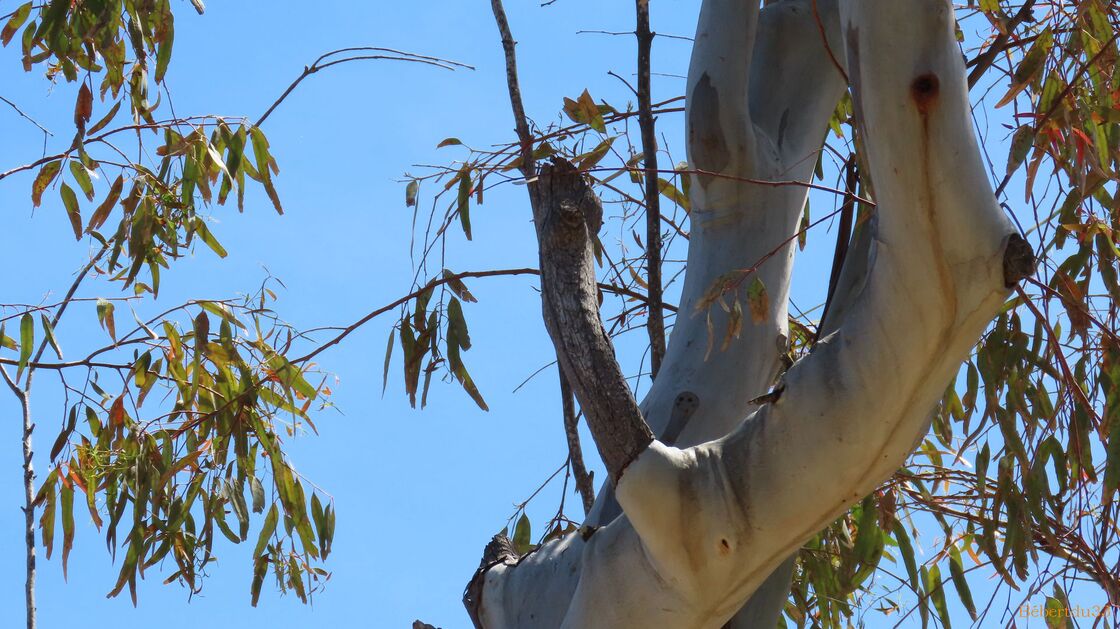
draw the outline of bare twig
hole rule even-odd
[[[533,141],[525,112],[520,89],[516,60],[516,42],[513,38],[503,4],[501,0],[491,0],[492,9],[502,42],[505,58],[507,86],[515,121],[515,128],[520,146],[520,154],[522,159],[520,170],[528,177],[535,173],[535,161],[532,154],[532,145]]]
[[[645,183],[646,237],[646,259],[649,306],[647,313],[647,328],[650,346],[651,379],[657,377],[665,352],[665,325],[661,307],[662,295],[662,241],[660,219],[660,185],[658,174],[657,142],[651,100],[651,49],[654,36],[650,29],[649,0],[635,0],[637,29],[636,28],[638,80],[637,94]]]
[[[578,429],[578,416],[575,409],[575,400],[569,383],[562,367],[558,366],[558,370],[560,385],[565,433],[569,451],[569,463],[574,477],[576,488],[581,497],[584,509],[585,515],[589,514],[594,502],[595,497],[592,479],[587,470],[584,462]]]
[[[48,136],[53,136],[53,133],[51,132],[22,110],[14,103],[10,100],[0,95],[0,100],[10,106],[17,114],[26,119]]]
[[[449,70],[460,68],[474,70],[472,66],[449,60],[392,49],[379,47],[349,47],[328,52],[320,56],[310,65],[305,67],[303,71],[273,103],[260,118],[256,121],[255,126],[261,126],[274,111],[304,79],[331,66],[354,61],[369,60],[385,60],[421,63]],[[349,55],[342,58],[332,58],[340,55]],[[375,53],[373,54],[355,54],[357,53]]]

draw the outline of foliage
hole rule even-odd
[[[1075,580],[1088,580],[1120,603],[1120,529],[1115,525],[1120,476],[1120,344],[1117,339],[1120,131],[1120,87],[1116,85],[1120,5],[1102,0],[1080,0],[1060,4],[982,0],[958,8],[963,50],[969,60],[974,107],[992,110],[1009,155],[990,155],[998,195],[1041,257],[1038,275],[1010,300],[946,391],[927,437],[895,476],[804,546],[784,621],[799,626],[841,626],[869,610],[948,625],[952,596],[978,622],[999,611],[972,594],[978,575],[997,574],[1002,586],[1025,594],[1048,587],[1060,607]],[[254,555],[253,601],[270,567],[280,586],[304,598],[325,573],[316,563],[329,554],[335,511],[303,482],[280,450],[283,437],[295,435],[331,392],[313,373],[313,357],[381,313],[399,314],[387,341],[384,377],[399,346],[406,394],[423,407],[433,375],[459,383],[479,407],[487,407],[462,359],[471,344],[462,304],[475,301],[464,279],[532,273],[530,268],[456,274],[445,254],[448,235],[459,230],[468,241],[481,224],[472,218],[492,186],[521,183],[519,142],[481,149],[450,137],[436,148],[455,151],[455,162],[407,178],[404,203],[417,213],[415,290],[299,356],[291,349],[303,336],[276,317],[267,285],[244,300],[189,302],[118,336],[113,306],[130,297],[103,298],[96,309],[112,344],[81,361],[63,362],[55,329],[69,301],[38,309],[7,308],[0,319],[20,337],[0,335],[4,364],[27,382],[33,370],[86,370],[86,384],[71,388],[63,425],[37,498],[43,544],[52,550],[56,521],[62,520],[63,570],[73,537],[75,488],[83,492],[94,525],[105,528],[110,546],[127,548],[114,594],[169,553],[179,568],[172,576],[196,590],[217,530],[234,543],[248,540],[254,514],[264,514]],[[199,240],[221,257],[225,250],[207,227],[206,212],[258,182],[278,212],[282,209],[271,178],[279,173],[262,128],[246,119],[213,117],[157,119],[149,95],[168,72],[175,30],[168,0],[52,2],[19,6],[0,33],[4,45],[19,38],[26,70],[44,67],[49,79],[80,83],[75,104],[75,140],[68,150],[1,174],[37,170],[31,195],[35,205],[53,185],[72,219],[75,238],[91,238],[100,248],[89,268],[140,295],[158,293],[160,272]],[[533,157],[563,156],[588,175],[612,213],[599,246],[603,294],[617,297],[606,327],[616,337],[643,326],[649,291],[671,290],[685,265],[668,259],[665,286],[650,288],[644,258],[643,150],[631,140],[634,108],[614,106],[586,91],[558,103],[562,117],[533,129]],[[797,242],[845,211],[862,218],[873,211],[874,190],[859,175],[862,145],[847,97],[838,106],[814,182],[784,182],[835,194],[836,209],[812,218],[807,205]],[[712,330],[709,352],[720,351],[766,310],[767,291],[750,268],[733,271],[713,285],[700,306],[733,312],[728,330]],[[659,172],[658,188],[672,210],[661,215],[666,251],[679,251],[688,239],[688,166]],[[793,308],[790,361],[812,349],[820,316]],[[140,144],[155,137],[158,164],[113,163],[125,138]],[[525,501],[505,524],[520,551],[534,543]],[[561,503],[538,542],[575,527]],[[680,97],[653,104],[663,118],[683,111]],[[157,385],[171,392],[172,408],[145,401]],[[91,172],[110,184],[98,204]],[[100,384],[104,372],[122,376],[117,389]],[[92,126],[95,89],[106,112]],[[48,343],[61,362],[38,360]],[[122,108],[131,123],[110,127]],[[122,358],[99,363],[102,353]]]
[[[48,189],[57,190],[77,239],[90,238],[95,252],[63,301],[35,307],[5,306],[0,322],[19,321],[19,339],[6,336],[0,325],[0,345],[18,358],[0,358],[0,364],[17,367],[11,388],[28,396],[33,371],[56,371],[65,389],[67,411],[50,453],[51,465],[35,495],[41,539],[49,559],[54,548],[56,526],[61,523],[63,572],[75,535],[74,495],[81,491],[93,525],[104,530],[109,550],[124,549],[120,572],[110,596],[128,586],[135,603],[137,577],[169,555],[177,568],[167,579],[199,591],[217,531],[234,543],[248,541],[252,520],[260,520],[254,556],[252,598],[254,605],[270,568],[281,590],[291,590],[304,600],[328,574],[317,564],[329,555],[335,524],[334,506],[308,490],[282,451],[282,440],[312,425],[309,410],[329,404],[325,377],[309,384],[313,365],[289,357],[297,334],[270,309],[276,295],[267,285],[243,300],[189,301],[118,335],[116,306],[133,300],[127,297],[97,298],[96,315],[110,342],[81,360],[63,361],[63,345],[56,331],[79,285],[90,275],[114,282],[138,296],[158,296],[161,273],[200,242],[221,258],[227,253],[208,225],[208,212],[234,195],[243,210],[248,182],[258,182],[278,212],[283,211],[271,178],[279,172],[263,130],[246,120],[213,116],[157,118],[161,98],[149,99],[161,87],[169,66],[174,38],[174,17],[168,0],[25,3],[4,18],[3,44],[20,41],[25,71],[41,69],[49,80],[79,84],[74,107],[75,137],[66,150],[0,173],[0,178],[36,169],[30,197],[37,207]],[[150,164],[127,157],[149,151],[159,158]],[[53,364],[40,360],[48,343],[59,360]],[[75,371],[84,381],[74,385],[65,376]],[[122,110],[130,121],[119,125]],[[149,395],[159,389],[171,396]]]

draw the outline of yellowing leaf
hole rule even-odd
[[[764,285],[760,278],[756,276],[752,281],[748,289],[747,299],[752,321],[753,323],[758,324],[766,320],[770,309],[770,302],[768,294]]]

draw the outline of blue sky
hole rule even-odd
[[[347,46],[383,46],[453,59],[477,68],[453,73],[415,64],[368,62],[339,66],[309,78],[268,121],[266,128],[281,169],[277,183],[287,214],[278,217],[262,194],[250,194],[244,215],[229,207],[214,208],[212,229],[231,254],[222,261],[203,248],[165,272],[158,303],[136,306],[143,315],[194,297],[222,298],[253,290],[269,273],[285,282],[276,310],[297,327],[346,324],[409,291],[413,272],[408,256],[412,215],[404,204],[404,173],[421,174],[415,164],[447,164],[465,154],[435,145],[449,135],[481,147],[513,137],[501,52],[487,1],[270,3],[211,1],[201,18],[182,0],[177,0],[175,53],[167,79],[177,114],[260,115],[304,66],[326,51]],[[57,561],[41,562],[38,591],[41,626],[176,627],[254,625],[282,628],[321,623],[344,627],[401,627],[418,618],[447,629],[470,626],[458,600],[487,540],[566,457],[554,369],[547,370],[513,394],[516,385],[552,359],[532,278],[477,280],[468,284],[480,303],[466,307],[475,347],[464,357],[492,412],[481,413],[457,385],[435,385],[424,412],[408,408],[395,362],[386,395],[381,395],[381,364],[391,319],[377,320],[322,357],[321,366],[337,376],[334,401],[339,408],[316,416],[321,435],[287,441],[296,469],[333,495],[339,518],[329,583],[309,607],[266,588],[259,608],[249,608],[250,549],[218,541],[218,560],[201,594],[188,601],[185,591],[150,571],[134,610],[126,597],[105,600],[117,574],[100,537],[81,512],[68,584]],[[620,107],[629,100],[627,89],[607,71],[632,79],[634,39],[576,32],[632,30],[632,3],[562,0],[552,5],[510,0],[507,9],[518,41],[523,91],[530,116],[542,124],[555,120],[564,96],[576,97],[584,88]],[[55,192],[33,213],[28,200],[31,174],[0,182],[0,255],[5,273],[0,302],[39,302],[63,290],[88,253],[89,242],[75,243]],[[473,214],[474,242],[467,243],[458,231],[451,238],[447,264],[456,271],[536,265],[536,248],[523,187],[499,186]],[[0,578],[0,614],[14,619],[23,610],[18,409],[10,395],[0,397],[0,536],[11,548]],[[73,84],[50,85],[39,73],[22,73],[15,48],[0,49],[0,91],[55,133],[49,148],[64,149],[72,132]],[[793,299],[803,308],[820,302],[830,259],[831,236],[817,230],[797,270]],[[0,108],[0,171],[39,157],[43,134],[11,112]],[[34,397],[40,470],[61,415],[59,394],[43,373]],[[698,3],[692,0],[663,0],[654,4],[654,30],[691,36]],[[59,330],[77,348],[104,340],[90,303],[74,311]],[[656,70],[670,76],[685,74],[689,42],[663,38],[654,44]],[[684,155],[679,115],[666,117],[659,127],[678,161]],[[560,490],[553,485],[528,508],[535,521],[544,522],[555,510]],[[624,366],[636,372],[643,339],[633,334],[619,345]],[[659,75],[654,82],[655,100],[681,94],[683,79]],[[115,296],[115,288],[94,282],[81,292],[86,297]],[[813,193],[814,215],[824,215],[835,199]],[[432,190],[423,188],[420,209],[429,209]],[[569,495],[569,515],[578,515],[578,498]],[[0,0],[0,14],[15,7],[13,0]]]

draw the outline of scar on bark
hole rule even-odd
[[[1008,237],[1008,241],[1004,251],[1003,262],[1003,272],[1005,287],[1010,289],[1017,285],[1024,278],[1034,274],[1037,261],[1031,246],[1019,233],[1013,233]]]
[[[693,161],[700,171],[721,172],[730,161],[730,155],[720,122],[720,104],[718,91],[712,84],[710,76],[704,73],[689,96],[689,127],[690,139],[693,144]],[[707,186],[712,177],[700,175],[699,180],[702,186]]]
[[[920,112],[925,113],[936,103],[939,93],[939,80],[936,74],[932,73],[924,73],[915,78],[910,87],[911,95],[917,106]]]

